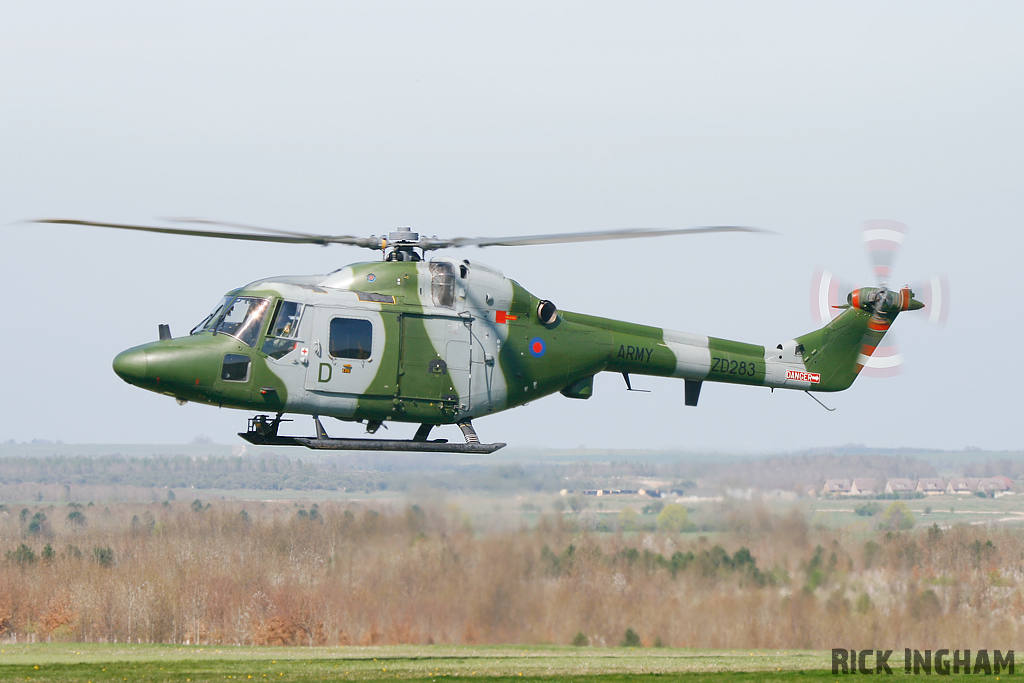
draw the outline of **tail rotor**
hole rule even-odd
[[[845,295],[853,288],[848,286],[829,270],[817,269],[813,276],[810,294],[810,305],[812,318],[817,324],[822,325],[826,324],[838,316],[847,306]]]
[[[949,311],[950,293],[948,279],[944,276],[934,276],[919,284],[916,289],[928,313],[928,322],[935,325],[944,326],[947,320]]]
[[[902,246],[908,230],[906,225],[895,221],[883,219],[873,219],[862,223],[862,236],[873,271],[880,286],[887,287],[890,279],[894,262]]]
[[[873,288],[853,289],[829,271],[820,269],[815,272],[811,284],[810,300],[812,317],[819,325],[828,323],[851,305],[872,312],[872,321],[868,336],[877,339],[879,331],[884,334],[893,318],[888,310],[895,301],[915,297],[923,303],[930,323],[943,325],[948,317],[950,297],[948,280],[943,276],[933,276],[922,283],[893,290],[889,287],[895,262],[909,230],[905,224],[885,219],[873,219],[862,223],[862,238],[877,285]],[[877,345],[866,337],[858,362],[863,376],[888,377],[900,374],[905,359],[891,335],[885,335]]]

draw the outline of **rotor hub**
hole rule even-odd
[[[414,249],[422,247],[418,233],[414,232],[408,227],[399,227],[397,230],[389,233],[387,239],[383,241],[385,249],[390,247],[391,251],[384,257],[389,261],[420,261],[422,257]]]
[[[412,232],[410,227],[399,227],[396,231],[390,232],[387,240],[395,246],[399,246],[403,244],[418,244],[419,240],[419,234],[415,232]]]
[[[850,306],[878,315],[888,314],[893,315],[903,311],[923,309],[924,304],[914,298],[914,293],[909,286],[905,286],[898,290],[891,290],[884,286],[879,287],[867,287],[852,291],[848,296],[847,301]]]

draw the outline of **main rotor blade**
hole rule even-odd
[[[366,237],[320,235],[214,221],[206,219],[185,218],[169,220],[200,225],[223,226],[258,232],[162,227],[87,221],[72,219],[36,219],[35,223],[90,226],[168,234],[264,242],[300,244],[341,244],[373,249],[383,249],[392,245],[383,238],[374,236]],[[770,231],[754,228],[734,226],[711,226],[705,227],[670,229],[654,229],[644,228],[528,236],[460,238],[447,239],[434,237],[422,237],[415,241],[402,242],[403,246],[432,250],[451,247],[479,246],[518,246],[555,244],[692,234],[736,232],[776,234]]]
[[[422,238],[419,245],[425,250],[453,247],[475,246],[479,247],[498,246],[520,246],[571,243],[595,241],[668,236],[673,235],[732,232],[763,233],[775,234],[770,231],[754,228],[734,226],[711,226],[691,228],[665,229],[643,228],[527,236],[499,237],[479,237],[475,238],[465,237],[447,239],[431,238]]]
[[[298,236],[315,239],[324,237],[323,235],[273,228],[236,223],[232,222],[192,217],[168,217],[163,219],[169,222],[213,226],[218,226],[245,231],[252,231],[271,234]]]
[[[264,242],[303,244],[344,244],[374,249],[382,249],[382,242],[381,238],[369,237],[315,235],[277,231],[283,234],[262,234],[235,232],[134,225],[66,219],[36,219],[35,223],[100,227],[168,234]]]

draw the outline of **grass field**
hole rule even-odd
[[[90,681],[97,683],[133,681],[320,681],[324,680],[361,681],[385,680],[430,681],[451,677],[467,680],[493,681],[535,679],[554,681],[622,681],[636,677],[694,681],[773,681],[831,678],[829,653],[798,651],[701,651],[664,649],[473,646],[417,646],[318,648],[190,647],[141,645],[73,644],[0,645],[0,681]]]
[[[955,524],[1024,524],[1024,495],[1015,495],[992,499],[968,495],[941,495],[904,501],[914,515],[917,526],[930,526],[937,523],[941,529]],[[821,499],[809,504],[813,516],[811,522],[835,528],[858,526],[872,528],[876,527],[881,515],[866,517],[855,514],[854,508],[875,502],[882,511],[893,501],[887,500],[874,500],[858,498]]]

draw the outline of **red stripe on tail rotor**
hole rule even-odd
[[[908,229],[906,225],[895,221],[884,219],[873,219],[862,223],[862,238],[866,246],[873,270],[880,283],[887,283],[891,274],[892,267]]]

